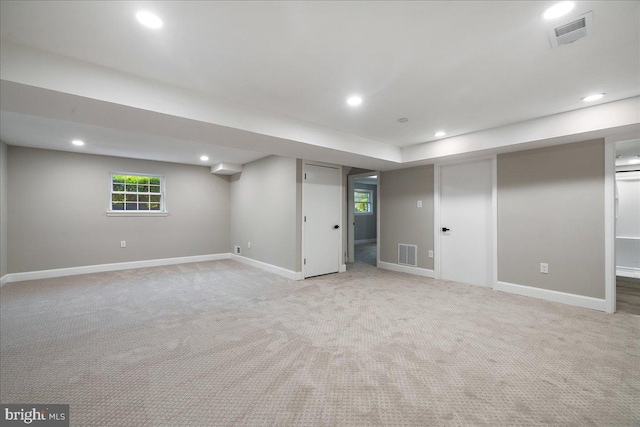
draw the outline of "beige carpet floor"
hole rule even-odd
[[[4,403],[70,403],[72,426],[445,426],[449,425],[534,426],[629,426],[640,425],[640,317],[624,313],[614,315],[468,286],[380,270],[357,262],[347,272],[294,282],[232,261],[218,261],[7,284],[0,291],[0,400]]]
[[[368,264],[375,267],[377,264],[377,243],[365,243],[363,244],[359,244],[354,246],[354,257],[356,262],[360,262]]]

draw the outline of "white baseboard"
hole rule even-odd
[[[505,292],[556,302],[562,303],[570,305],[602,311],[606,311],[605,299],[601,299],[573,294],[544,289],[498,281],[494,289]]]
[[[3,275],[5,276],[0,277],[0,287],[1,287],[6,283],[8,283],[8,275]]]
[[[262,269],[266,271],[280,275],[291,280],[303,280],[303,272],[296,272],[273,265],[242,256],[234,254],[230,254],[231,259],[241,263]]]
[[[377,243],[377,239],[373,238],[375,239],[367,239],[355,240],[354,243],[356,245],[360,244],[373,243]]]
[[[339,268],[339,273],[347,272],[346,271],[346,264],[341,264]]]
[[[377,266],[380,268],[393,271],[406,273],[431,278],[435,278],[435,271],[433,270],[415,267],[402,265],[391,263],[386,262],[378,261]]]
[[[638,268],[617,266],[616,269],[616,275],[618,276],[634,278],[640,278],[640,269]]]
[[[13,282],[51,278],[94,273],[102,272],[123,270],[170,265],[188,263],[210,261],[226,259],[230,258],[230,253],[222,253],[220,254],[215,254],[170,258],[136,261],[95,265],[55,269],[16,273],[8,274],[2,277],[2,284]]]

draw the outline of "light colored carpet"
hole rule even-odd
[[[377,243],[367,243],[355,245],[354,250],[354,254],[355,262],[362,262],[368,264],[372,266],[377,266]]]
[[[358,262],[347,272],[295,282],[228,260],[8,284],[0,290],[0,400],[5,403],[70,403],[72,426],[374,426],[486,425],[499,426],[561,425],[566,426],[638,426],[640,413],[640,317],[625,313],[612,315],[464,285],[379,270]]]

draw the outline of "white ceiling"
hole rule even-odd
[[[635,168],[640,168],[639,164],[630,165],[629,162],[631,160],[637,160],[640,156],[640,139],[633,139],[635,140],[622,141],[616,142],[616,166],[631,166]]]
[[[593,10],[595,33],[572,44],[551,49],[546,30],[565,18],[547,23],[540,15],[553,1],[394,2],[108,2],[2,1],[0,8],[0,37],[3,42],[27,46],[160,83],[197,92],[250,109],[258,116],[278,115],[370,141],[403,147],[431,141],[436,130],[445,129],[450,137],[587,107],[580,99],[591,92],[607,92],[602,104],[640,95],[640,1],[579,2],[569,18]],[[38,119],[4,115],[0,137],[10,144],[24,144],[41,137],[29,131],[27,124]],[[217,151],[214,145],[189,147],[191,158],[207,147],[213,156],[228,161],[270,154],[258,151]],[[165,28],[155,31],[141,27],[133,17],[139,9],[151,10],[164,18]],[[345,98],[354,92],[363,95],[364,104],[356,110],[345,105]],[[143,153],[155,145],[141,136],[133,146]],[[161,152],[171,143],[155,143],[158,156],[165,160],[176,154]],[[58,131],[75,125],[54,123],[52,128]],[[102,145],[110,146],[107,138],[97,130]],[[112,146],[126,156],[127,147]],[[403,124],[396,122],[402,116],[410,120]]]
[[[264,153],[210,145],[203,142],[165,138],[160,136],[136,133],[109,128],[2,111],[0,115],[0,124],[3,141],[11,141],[12,145],[84,153],[162,161],[170,160],[176,163],[207,165],[214,165],[220,162],[244,164],[265,157]],[[86,146],[78,147],[69,144],[72,139],[87,141]],[[210,159],[206,161],[199,160],[203,154]]]

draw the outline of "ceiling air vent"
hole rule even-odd
[[[592,33],[593,25],[593,12],[589,12],[577,18],[573,18],[569,21],[565,22],[559,26],[548,29],[548,33],[552,48],[571,43]]]

